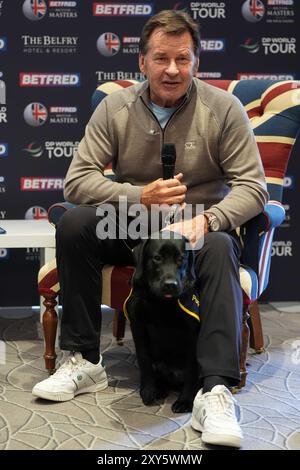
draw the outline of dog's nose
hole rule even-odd
[[[166,293],[168,293],[173,294],[177,292],[178,288],[178,281],[175,279],[168,279],[164,281],[164,289]]]

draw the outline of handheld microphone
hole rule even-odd
[[[163,171],[163,180],[167,179],[174,178],[175,167],[176,157],[176,149],[175,144],[171,143],[165,143],[163,146],[161,158],[162,165]]]
[[[164,143],[162,151],[161,159],[163,170],[163,180],[174,178],[176,158],[176,149],[175,144],[171,143]],[[177,214],[180,207],[180,204],[173,204],[170,208],[170,210],[165,218],[165,225],[169,225],[174,223]]]

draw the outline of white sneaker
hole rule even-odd
[[[61,402],[73,399],[76,395],[84,393],[95,392],[106,389],[108,385],[107,375],[101,363],[102,359],[101,355],[98,364],[93,364],[83,358],[81,352],[76,352],[71,354],[65,363],[50,377],[36,384],[32,390],[32,394],[37,397],[53,401],[57,401]]]
[[[202,432],[202,441],[209,444],[236,447],[241,447],[243,436],[242,431],[238,423],[235,411],[235,406],[236,401],[229,390],[223,385],[217,385],[209,392],[203,394],[201,389],[197,394],[194,400],[191,425],[194,429]]]

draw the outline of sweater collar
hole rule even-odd
[[[147,80],[142,83],[142,85],[138,94],[147,105],[149,106],[150,100],[150,89],[148,80]],[[193,78],[193,79],[185,95],[183,100],[179,106],[179,107],[184,103],[185,103],[189,102],[196,91],[196,86],[195,82],[196,78]]]

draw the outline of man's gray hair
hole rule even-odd
[[[172,10],[163,10],[150,18],[144,26],[141,35],[139,45],[140,53],[144,55],[147,54],[149,42],[151,35],[155,29],[160,28],[164,33],[169,34],[179,35],[185,32],[190,32],[194,46],[194,53],[197,58],[200,53],[201,47],[199,27],[199,24],[192,19],[188,14],[182,11]]]

